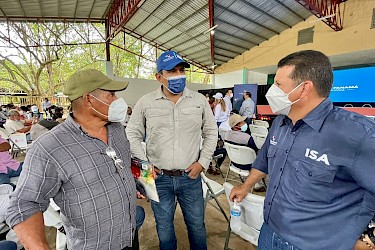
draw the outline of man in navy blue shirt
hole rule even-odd
[[[240,201],[246,196],[251,187],[268,173],[270,180],[264,205],[264,222],[259,239],[259,249],[352,249],[361,234],[375,214],[375,187],[374,183],[375,169],[375,123],[366,117],[333,106],[328,97],[332,88],[333,76],[331,65],[328,58],[320,52],[308,50],[294,53],[287,56],[279,62],[274,84],[265,95],[273,112],[280,114],[274,121],[268,135],[266,142],[262,148],[245,183],[233,189],[230,198]]]

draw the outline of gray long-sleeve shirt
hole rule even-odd
[[[205,97],[199,93],[190,90],[186,88],[178,102],[175,104],[166,97],[160,87],[157,90],[144,96],[138,101],[133,110],[132,115],[126,129],[127,136],[130,142],[132,155],[141,159],[151,161],[154,165],[160,169],[186,169],[193,163],[197,161],[205,168],[208,168],[210,162],[217,143],[218,129],[211,109]],[[140,143],[145,139],[147,156],[146,156]],[[201,141],[202,137],[204,142],[200,151]]]
[[[11,196],[11,204],[8,210],[7,222],[11,227],[27,219],[38,211],[44,212],[49,204],[49,199],[52,197],[61,210],[61,218],[67,233],[67,243],[69,249],[109,249],[117,250],[131,245],[135,226],[135,183],[130,168],[130,148],[122,125],[118,123],[107,124],[108,145],[99,139],[90,136],[74,121],[72,117],[68,117],[66,121],[40,137],[27,153],[23,168],[16,190]],[[109,145],[116,151],[117,156],[123,161],[123,169],[118,173],[112,158],[106,155],[106,150]]]
[[[250,98],[244,100],[241,106],[239,113],[241,116],[245,116],[249,118],[252,118],[255,110],[255,105],[254,101]]]

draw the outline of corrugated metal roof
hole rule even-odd
[[[218,25],[214,34],[214,62],[211,58],[211,46],[209,30],[209,15],[208,0],[146,0],[126,24],[126,33],[139,37],[163,50],[174,49],[187,59],[202,67],[208,69],[214,64],[219,65],[254,47],[313,15],[294,0],[214,0],[214,25]],[[68,18],[73,19],[95,19],[99,21],[104,20],[112,0],[0,0],[0,18],[12,17],[12,19],[37,18],[51,20]]]

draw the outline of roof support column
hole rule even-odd
[[[213,26],[214,28],[214,9],[213,0],[208,0],[209,14],[209,20],[210,30]],[[214,55],[215,57],[214,44],[214,30],[211,30],[210,33],[210,42],[211,54],[212,68],[215,64],[215,62]],[[213,68],[212,69],[212,73],[214,70],[214,68]]]

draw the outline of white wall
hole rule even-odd
[[[254,71],[247,70],[247,83],[257,83],[259,85],[267,85],[267,81],[268,75],[263,73],[254,72]]]
[[[234,84],[239,84],[243,82],[243,70],[236,70],[238,71],[229,72],[221,74],[216,74],[212,75],[212,81],[211,81],[216,89],[229,87],[233,87]]]
[[[233,87],[235,83],[236,84],[240,84],[244,82],[243,79],[243,70],[239,70],[220,74],[216,74],[212,75],[212,82],[214,83],[214,87],[218,89],[219,88]],[[267,74],[255,72],[254,71],[246,70],[245,83],[250,83],[248,84],[256,83],[259,85],[266,85],[268,76]]]
[[[160,83],[155,80],[139,79],[133,78],[129,79],[115,76],[114,79],[116,80],[129,81],[129,85],[126,90],[117,93],[116,95],[119,97],[123,97],[129,106],[133,107],[136,103],[142,96],[155,90],[160,86]],[[211,89],[213,88],[211,84],[192,84],[188,83],[186,88],[196,91],[203,89]]]

